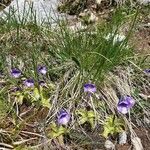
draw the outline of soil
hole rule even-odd
[[[130,150],[132,146],[128,144],[122,145],[117,144],[116,149],[119,150]]]
[[[44,120],[48,112],[48,110],[46,109],[42,109],[36,110],[38,109],[32,108],[30,111],[30,106],[23,105],[20,109],[20,113],[27,112],[23,117],[22,115],[22,119],[26,120],[25,121],[22,127],[21,126],[22,131],[25,131],[40,134],[44,131],[39,130],[43,128],[38,125],[40,125],[39,122],[42,124],[45,120]],[[142,22],[132,36],[132,43],[134,46],[136,50],[136,52],[144,54],[150,54],[150,26],[146,26],[150,24],[150,19],[148,18]],[[85,145],[83,148],[82,145],[79,149],[79,147],[75,148],[78,150],[82,149],[86,150],[105,150],[104,145],[105,139],[100,136],[96,133],[90,133],[89,135],[91,138],[93,143],[89,146],[90,145]],[[150,129],[142,128],[143,127],[139,127],[133,130],[137,133],[137,135],[141,140],[144,150],[150,150]],[[116,149],[119,150],[124,150],[133,149],[133,148],[130,142],[128,144],[122,145],[116,144]],[[31,138],[32,137],[38,137],[35,135],[37,134],[33,135],[26,133],[20,132],[19,134],[23,137],[27,138],[27,137]],[[105,15],[101,18],[109,18],[108,15],[110,13],[109,8],[108,9],[102,10],[100,11]],[[11,128],[14,128],[14,126],[10,121],[8,118],[7,123],[7,129],[8,127],[10,131]],[[91,7],[89,3],[87,8]],[[81,134],[77,134],[78,136],[82,136]],[[32,145],[34,143],[27,143]],[[31,116],[30,118],[27,116]],[[75,143],[74,141],[71,143]],[[92,1],[91,4],[93,5]],[[0,126],[1,127],[3,128],[3,126]],[[101,14],[100,18],[102,16]],[[10,139],[9,143],[11,141]],[[107,13],[104,12],[106,11]],[[5,126],[4,129],[6,128]]]
[[[133,35],[132,41],[133,40],[134,41],[133,46],[134,44],[134,47],[138,53],[146,54],[150,54],[150,26],[148,27],[141,27],[136,31],[135,32]]]
[[[134,130],[139,138],[140,138],[143,146],[144,150],[150,150],[150,128],[146,129],[142,128],[138,127],[140,128],[134,129]]]
[[[37,135],[42,135],[42,132],[44,132],[44,127],[42,127],[42,122],[44,122],[46,115],[47,117],[48,109],[37,109],[24,105],[22,105],[19,113],[28,112],[21,118],[25,120],[22,125],[20,123],[21,131],[17,133],[22,137],[27,138],[36,138],[36,139],[25,144],[32,145],[33,145],[39,141],[37,140],[41,138],[41,137]],[[72,150],[76,149],[93,150],[105,150],[104,143],[105,145],[105,138],[101,137],[98,130],[98,133],[97,131],[86,133],[87,136],[78,131],[74,133],[71,134],[77,137],[75,139],[71,137],[70,136],[66,137],[67,145],[67,147],[75,147],[70,150]],[[139,128],[135,128],[134,130],[137,135],[141,140],[144,150],[150,150],[150,136],[149,138],[150,133],[150,129],[149,128],[145,129],[147,128],[137,127]],[[116,150],[132,150],[133,148],[129,140],[128,143],[123,145],[116,144]],[[7,122],[8,126],[7,127],[9,130],[14,128],[12,123],[10,123],[8,124],[9,121]],[[83,143],[80,141],[84,140],[87,142]],[[12,142],[7,139],[6,143],[7,142]],[[112,140],[113,144],[117,142]],[[43,131],[41,130],[42,128],[43,130]]]
[[[135,48],[137,52],[144,54],[150,54],[150,18],[149,9],[150,9],[149,6],[147,10],[147,8],[143,8],[143,10],[141,10],[141,14],[139,18],[137,28],[136,28],[134,33],[133,34],[132,38],[131,38],[133,41],[134,48]]]

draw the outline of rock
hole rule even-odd
[[[98,18],[92,11],[85,9],[84,12],[83,12],[79,14],[79,18],[80,18],[82,23],[87,25],[90,24],[95,23],[98,19]]]
[[[135,137],[131,139],[134,149],[135,150],[144,150],[142,145],[141,140],[139,137]]]
[[[96,4],[100,5],[102,1],[103,0],[96,0]]]
[[[123,132],[119,134],[119,144],[122,145],[127,143],[127,135],[125,131],[123,131]]]
[[[63,13],[62,15],[58,13],[57,8],[58,2],[60,1],[56,0],[13,0],[9,6],[5,8],[1,13],[0,11],[0,16],[4,17],[7,16],[8,13],[15,14],[16,17],[17,15],[18,20],[22,20],[22,18],[27,18],[29,21],[31,18],[30,16],[32,16],[32,19],[36,16],[37,22],[44,22],[42,21],[49,22],[53,22],[57,21],[58,17],[60,19],[63,15],[64,17]],[[32,9],[32,14],[31,12]],[[9,11],[10,9],[10,13]]]
[[[74,32],[81,30],[83,30],[87,28],[81,24],[83,23],[79,22],[76,22],[78,23],[74,23],[74,25],[69,26],[69,29],[73,31]]]
[[[11,2],[13,0],[0,0],[0,11],[7,7]]]
[[[107,149],[111,149],[112,150],[116,147],[115,146],[110,140],[106,140],[105,143],[105,148]]]

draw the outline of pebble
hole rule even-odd
[[[133,143],[133,150],[144,150],[142,145],[141,140],[139,137],[135,137],[131,139],[132,145]]]
[[[122,145],[127,143],[127,134],[124,130],[123,132],[119,134],[119,144]]]
[[[114,150],[115,149],[115,145],[109,140],[106,140],[105,143],[105,148],[108,149]]]

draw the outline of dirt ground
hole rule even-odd
[[[150,150],[150,127],[149,129],[139,128],[137,129],[135,129],[135,131],[138,137],[140,138],[143,145],[144,150]]]
[[[132,37],[134,38],[132,39],[134,42],[133,44],[136,51],[137,52],[144,54],[150,54],[150,26],[148,27],[141,27],[136,31],[135,32]]]
[[[138,25],[134,31],[130,42],[134,47],[135,51],[138,53],[146,54],[150,54],[150,17],[146,16]],[[48,110],[35,110],[34,108],[30,110],[30,107],[25,105],[20,108],[20,113],[22,113],[22,118],[25,119],[27,115],[28,116],[33,116],[27,119],[25,125],[22,125],[22,130],[35,133],[39,133],[40,135],[39,126],[38,127],[36,123],[39,122],[43,123],[42,122],[45,118],[47,114]],[[146,128],[139,127],[135,129],[134,130],[139,138],[140,138],[144,148],[144,150],[150,150],[150,129]],[[81,149],[87,150],[104,150],[104,144],[105,140],[99,136],[100,135],[93,133],[92,135],[90,132],[90,138],[91,136],[92,140],[97,142],[97,143],[101,143],[101,147],[99,144],[98,145],[94,144],[90,146],[88,146],[88,145]],[[119,150],[128,150],[128,149],[132,150],[133,148],[129,140],[127,144],[123,145],[116,144],[116,149]],[[106,21],[109,17],[108,15],[110,13],[109,12],[107,6],[106,8],[104,12],[102,8],[104,7],[100,7],[99,9],[101,9],[101,13],[106,17]],[[8,122],[5,127],[6,128],[10,129],[13,128],[13,124],[8,121]],[[20,133],[22,136],[31,137],[31,135],[27,135],[27,133],[20,132]],[[108,14],[104,14],[105,11],[107,12]],[[79,149],[81,148],[76,148],[77,150],[81,150]],[[36,135],[32,135],[33,137],[35,136],[36,138]],[[88,3],[88,9],[89,7],[90,3],[89,5]],[[93,3],[91,3],[92,5],[93,7]],[[11,138],[10,141],[8,142],[11,142]],[[1,129],[1,125],[0,127]]]

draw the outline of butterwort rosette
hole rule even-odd
[[[126,96],[122,98],[119,102],[117,106],[117,110],[121,113],[123,114],[127,114],[132,107],[134,106],[135,102],[135,100],[130,96]]]
[[[38,66],[37,70],[38,68],[38,73],[43,74],[41,75],[46,75],[47,71],[47,70],[46,66]]]
[[[21,71],[19,69],[15,68],[13,68],[12,70],[11,68],[11,73],[12,77],[17,78],[19,78],[21,75]]]
[[[24,81],[24,85],[27,87],[34,87],[34,80],[32,79],[27,79]]]
[[[67,125],[70,120],[71,116],[70,113],[65,110],[62,110],[58,113],[57,118],[57,123],[60,125]]]
[[[94,93],[96,92],[96,88],[95,84],[87,83],[88,84],[84,84],[84,92],[91,93],[89,94]]]

